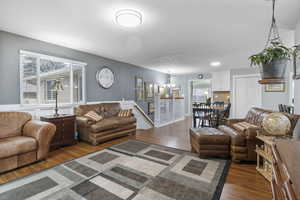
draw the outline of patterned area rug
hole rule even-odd
[[[195,154],[189,152],[134,140],[131,140],[57,166],[47,170],[4,184],[0,186],[0,200],[22,200],[26,199],[69,200],[147,200],[215,200],[219,199],[227,174],[230,162],[226,160],[216,159],[201,159]]]

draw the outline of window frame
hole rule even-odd
[[[86,102],[86,69],[87,63],[82,62],[74,60],[53,56],[22,50],[20,50],[19,55],[19,66],[20,88],[20,102],[21,106],[27,107],[38,106],[53,106],[54,104],[55,103],[43,104],[41,102],[41,96],[40,92],[41,84],[40,79],[41,81],[40,64],[40,60],[43,59],[47,59],[52,61],[61,62],[68,64],[70,68],[70,102],[68,103],[61,103],[62,106],[68,105],[85,104]],[[33,104],[25,104],[24,101],[24,96],[23,94],[24,90],[23,75],[24,77],[23,58],[26,56],[35,57],[37,60],[37,102],[39,103]],[[78,68],[81,68],[82,72],[82,100],[79,102],[74,103],[74,87],[73,72],[74,70],[78,70]]]
[[[46,101],[46,102],[50,102],[47,104],[55,103],[55,93],[53,90],[52,92],[51,89],[52,88],[49,88],[48,87],[48,82],[52,82],[56,80],[54,79],[48,79],[47,81],[46,79],[46,84],[45,95],[44,93],[45,97],[44,97]],[[49,98],[48,93],[48,88],[54,95],[54,99],[50,99],[49,101],[48,96]]]

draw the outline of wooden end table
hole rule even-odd
[[[52,151],[59,148],[64,146],[76,144],[77,142],[75,135],[76,130],[75,126],[76,116],[74,115],[62,115],[56,116],[50,115],[48,116],[43,116],[39,119],[42,121],[49,122],[55,125],[56,125],[56,132],[51,142],[50,147],[50,151]]]

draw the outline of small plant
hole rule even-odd
[[[293,54],[293,53],[292,49],[286,47],[279,43],[271,43],[271,46],[265,49],[260,53],[250,56],[249,58],[251,62],[251,66],[260,66],[262,65],[271,63],[278,60],[285,59],[289,60]]]

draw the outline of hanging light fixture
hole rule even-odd
[[[285,82],[285,73],[287,65],[292,55],[292,49],[285,47],[281,39],[276,22],[275,16],[276,0],[272,0],[272,19],[270,28],[264,50],[257,54],[253,55],[249,58],[251,61],[251,65],[260,66],[262,79],[258,82],[261,84],[276,84]]]

